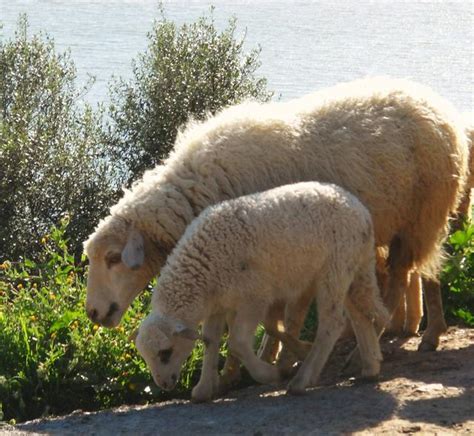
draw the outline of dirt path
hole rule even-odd
[[[282,385],[278,390],[258,386],[231,392],[227,397],[208,404],[192,404],[187,401],[175,401],[140,407],[125,407],[97,413],[76,413],[60,418],[32,421],[13,427],[0,427],[0,434],[56,434],[61,435],[146,434],[155,435],[246,434],[256,436],[280,434],[381,434],[474,434],[474,330],[451,328],[443,338],[439,352],[419,353],[415,351],[420,338],[409,339],[403,344],[385,339],[383,345],[385,359],[380,382],[362,385],[338,376],[340,357],[348,345],[343,343],[334,354],[320,386],[300,397],[285,396]]]

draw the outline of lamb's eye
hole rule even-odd
[[[111,268],[112,266],[117,264],[121,262],[121,253],[108,253],[105,258],[107,268]]]
[[[161,362],[164,364],[168,363],[173,352],[173,349],[171,348],[167,348],[169,349],[165,349],[158,351],[158,356]]]

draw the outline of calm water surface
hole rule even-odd
[[[383,74],[411,78],[429,85],[451,100],[463,111],[474,111],[473,68],[474,1],[437,2],[365,1],[303,1],[214,1],[216,22],[221,29],[232,15],[237,16],[239,33],[247,31],[246,44],[248,49],[262,45],[260,74],[268,78],[270,89],[284,100],[299,96],[319,88],[366,75]],[[19,13],[24,12],[28,14],[32,30],[45,30],[53,36],[60,51],[69,47],[78,69],[79,81],[86,82],[89,73],[97,79],[86,98],[92,102],[106,101],[111,75],[131,77],[131,60],[147,46],[146,35],[158,13],[156,0],[0,0],[0,20],[3,24],[2,39],[13,35]],[[170,1],[164,3],[167,17],[181,23],[192,21],[209,10],[209,1]]]

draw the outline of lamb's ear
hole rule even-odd
[[[127,242],[122,252],[121,257],[123,263],[132,270],[140,268],[143,264],[145,255],[144,250],[144,242],[143,237],[139,231],[132,228],[130,232],[128,237]]]
[[[178,336],[191,340],[196,340],[200,338],[201,337],[197,331],[186,326],[180,323],[179,323],[174,326],[173,335],[174,336]]]

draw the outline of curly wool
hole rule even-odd
[[[115,223],[118,217],[132,224],[170,250],[184,232],[187,225],[206,207],[217,202],[295,182],[313,180],[338,184],[357,196],[369,209],[373,217],[377,246],[389,245],[394,237],[400,237],[409,247],[415,264],[428,275],[436,273],[441,243],[445,235],[449,215],[454,212],[464,188],[468,154],[466,137],[460,117],[449,103],[425,87],[408,81],[381,77],[365,79],[343,84],[285,103],[245,103],[226,109],[202,123],[193,123],[178,135],[174,151],[163,165],[145,173],[143,179],[136,183],[111,210],[111,216],[101,223],[85,245],[86,251],[92,251],[90,242],[106,233],[117,234]]]
[[[212,314],[237,308],[242,301],[262,306],[262,318],[267,306],[276,300],[290,301],[319,285],[345,293],[355,277],[371,271],[373,278],[370,289],[377,290],[374,273],[375,268],[374,236],[370,214],[357,198],[337,186],[315,182],[305,182],[285,186],[223,202],[206,209],[194,220],[176,246],[162,271],[152,299],[153,312],[195,325]],[[388,317],[379,296],[376,292],[367,293],[365,287],[356,303],[369,318]],[[327,283],[328,278],[337,279],[339,283]]]

